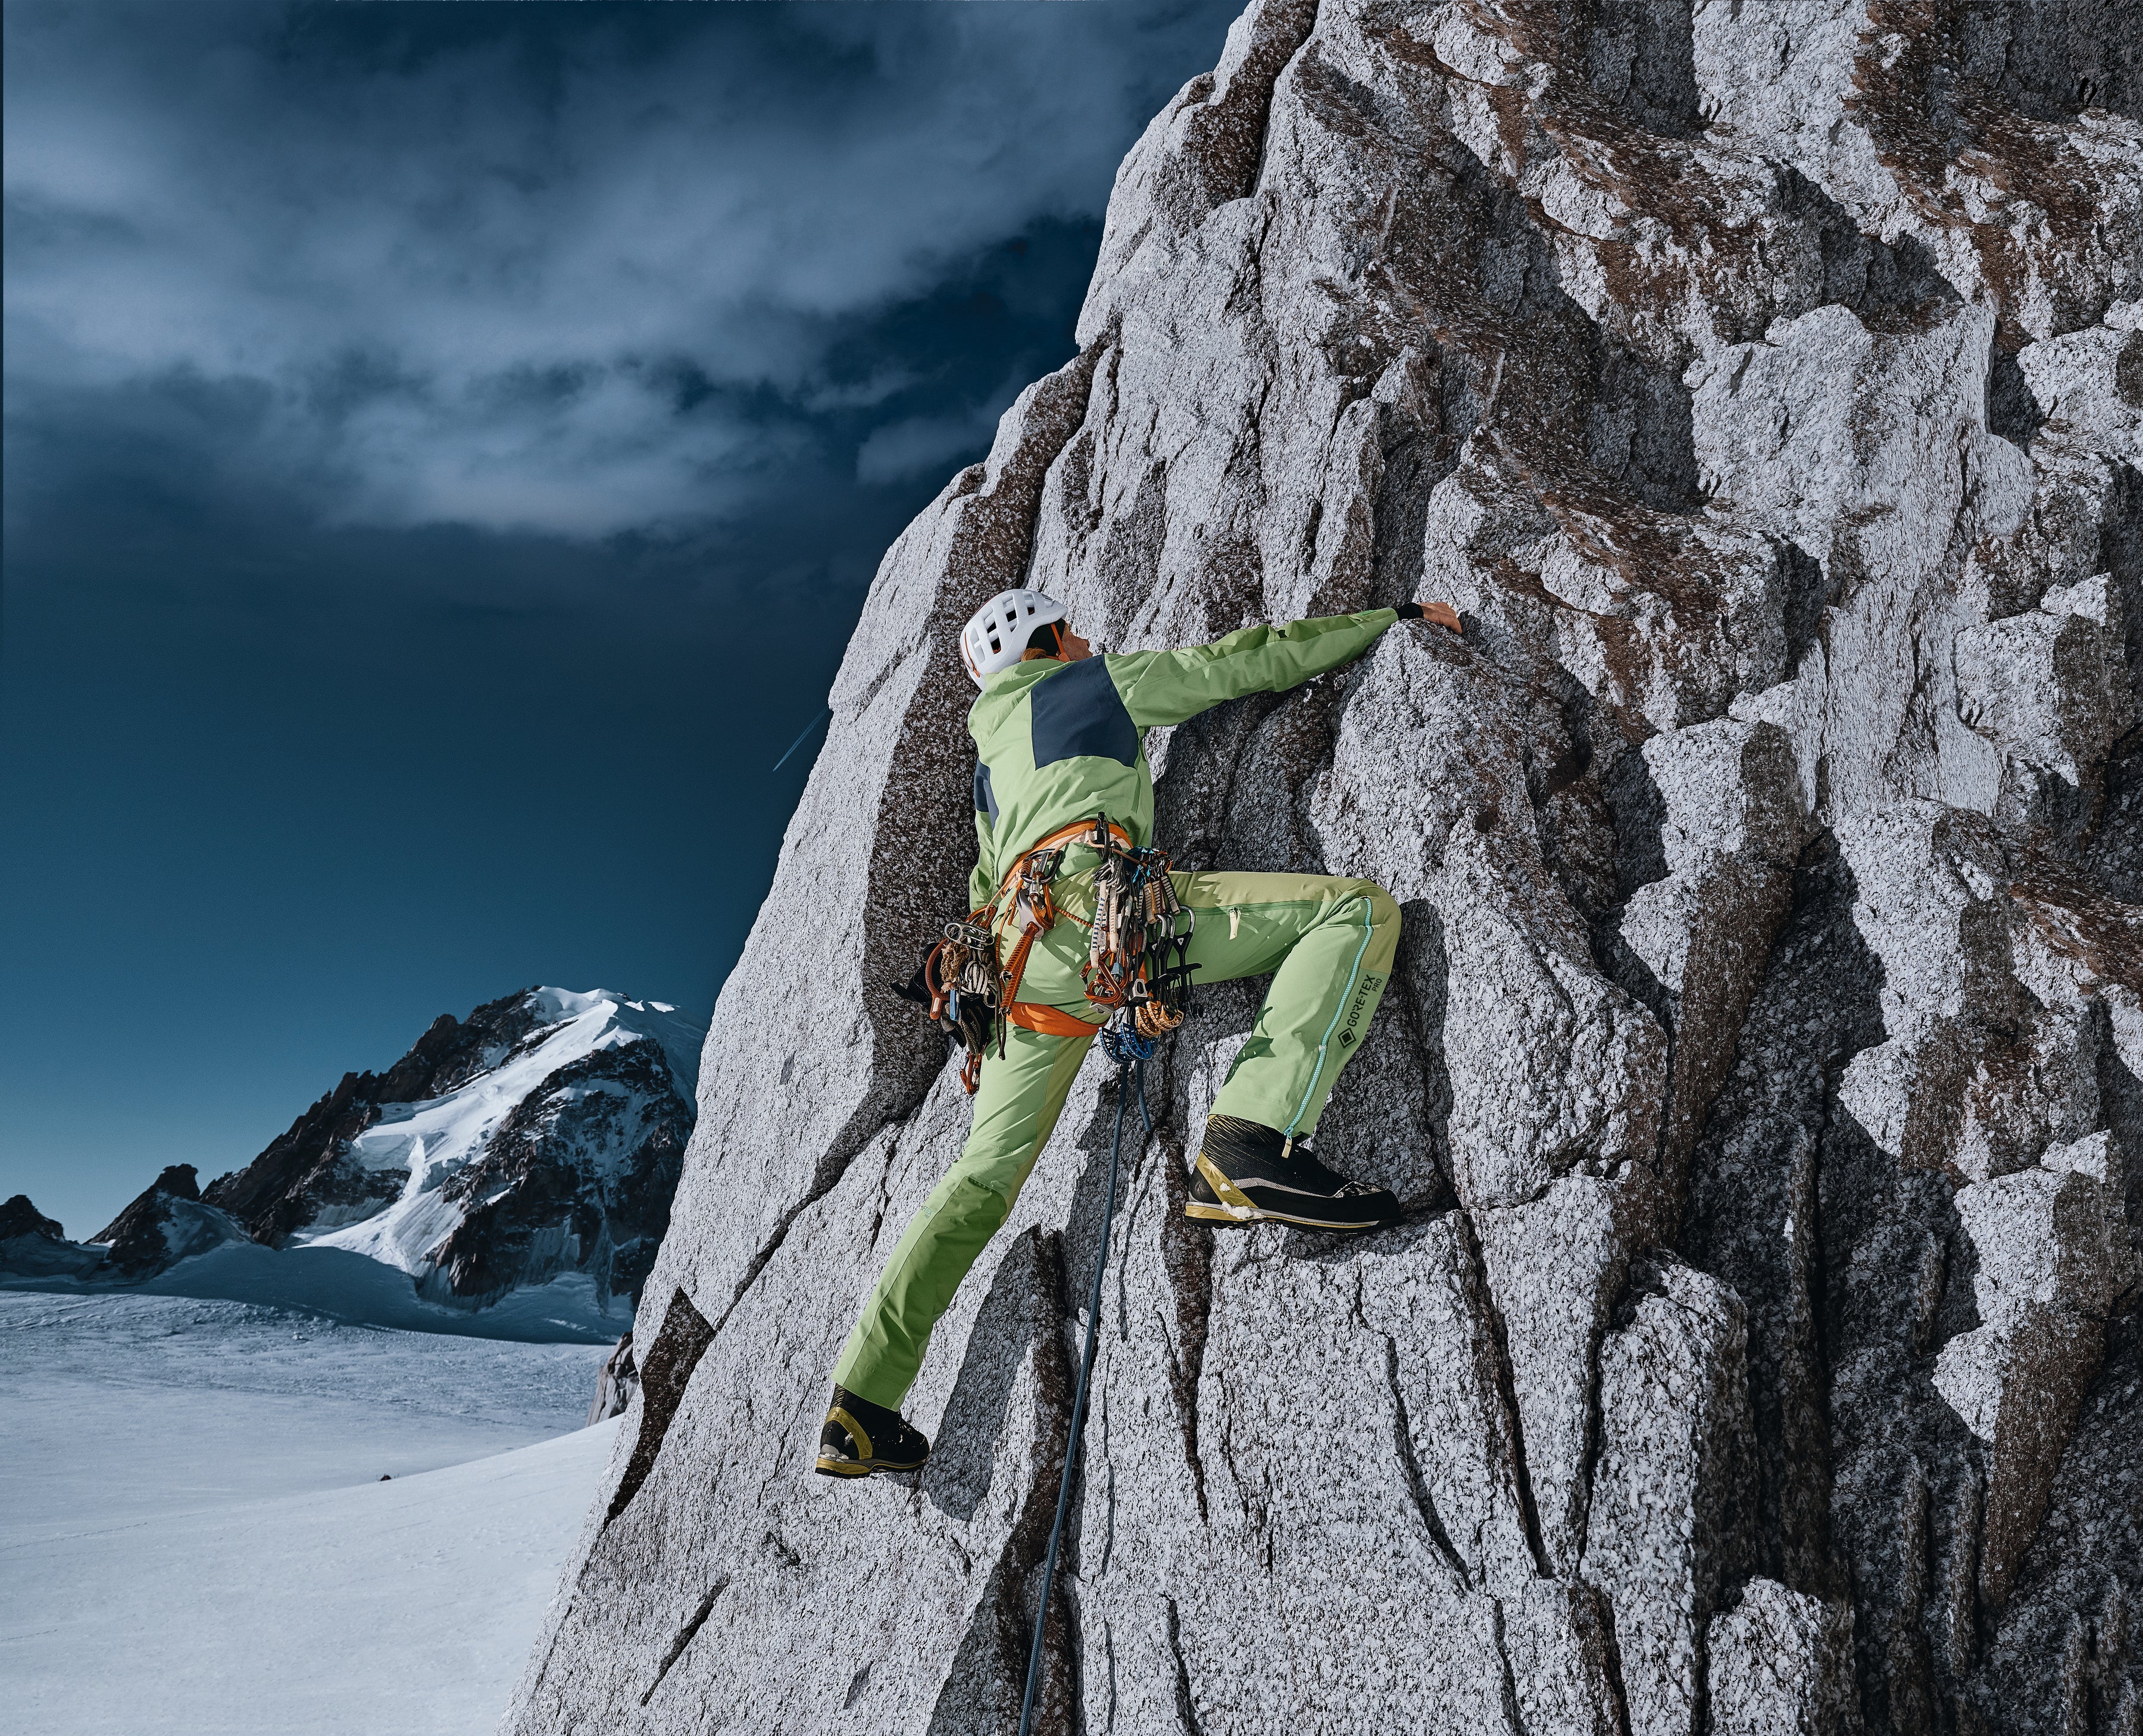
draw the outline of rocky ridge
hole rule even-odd
[[[73,1279],[93,1271],[103,1263],[104,1252],[67,1240],[62,1224],[39,1213],[27,1195],[17,1194],[0,1204],[0,1271],[41,1279]]]
[[[184,1259],[227,1244],[250,1241],[245,1225],[203,1199],[195,1165],[171,1165],[87,1244],[70,1240],[57,1221],[42,1217],[26,1195],[13,1195],[0,1210],[0,1279],[130,1284],[152,1277]]]
[[[43,1216],[27,1195],[17,1194],[0,1203],[0,1242],[25,1237],[57,1242],[63,1239],[63,1226],[57,1221]]]
[[[791,1018],[723,1021],[673,1217],[636,1323],[641,1386],[506,1730],[732,1731],[1011,1729],[1054,1494],[1116,1088],[1098,1061],[937,1338],[909,1410],[936,1443],[924,1476],[840,1486],[809,1474],[827,1372],[865,1287],[965,1134],[967,1108],[938,1045],[888,991],[960,893],[970,851],[958,623],[1002,584],[1042,585],[1112,647],[1193,642],[1251,621],[1442,596],[1462,609],[1464,640],[1402,625],[1353,670],[1156,734],[1161,837],[1182,865],[1370,874],[1403,907],[1393,987],[1319,1136],[1334,1165],[1398,1190],[1408,1221],[1359,1242],[1268,1229],[1215,1239],[1180,1219],[1185,1150],[1255,1007],[1255,984],[1213,990],[1146,1082],[1161,1129],[1127,1180],[1069,1560],[1048,1620],[1042,1729],[1097,1732],[2134,1732],[2143,1722],[2143,1335],[2136,1311],[2143,1157],[2143,23],[2131,8],[2022,0],[1257,0],[1121,169],[1073,361],[1033,386],[885,558],[832,697],[834,721],[727,997],[784,985]]]
[[[462,1022],[443,1015],[387,1074],[349,1075],[247,1168],[211,1184],[202,1197],[242,1214],[261,1240],[344,1249],[400,1266],[432,1301],[480,1307],[513,1289],[576,1271],[594,1278],[599,1298],[636,1294],[664,1231],[693,1117],[691,1085],[704,1026],[666,1004],[537,987],[483,1005]]]
[[[536,987],[478,1006],[465,1021],[443,1015],[389,1070],[348,1074],[251,1163],[200,1188],[193,1165],[171,1166],[87,1247],[44,1234],[26,1199],[0,1241],[0,1274],[137,1283],[224,1242],[255,1240],[271,1247],[343,1249],[407,1272],[423,1298],[479,1310],[512,1292],[573,1273],[592,1279],[597,1306],[637,1293],[665,1229],[694,1114],[691,1084],[705,1025],[662,1003]]]
[[[102,1248],[106,1272],[123,1280],[141,1279],[165,1269],[180,1260],[227,1242],[248,1240],[246,1226],[202,1195],[194,1165],[170,1165],[110,1224],[92,1238],[92,1244]]]

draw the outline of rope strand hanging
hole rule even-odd
[[[1104,1279],[1107,1264],[1128,1091],[1135,1087],[1147,1140],[1152,1137],[1153,1125],[1144,1092],[1143,1063],[1154,1050],[1154,1040],[1140,1035],[1121,1013],[1102,1031],[1103,1046],[1117,1065],[1117,1103],[1099,1245],[1088,1301],[1088,1318],[1056,1510],[1045,1557],[1019,1727],[1019,1736],[1031,1736],[1038,1686],[1042,1647],[1055,1569],[1082,1441],[1084,1414],[1097,1344]]]

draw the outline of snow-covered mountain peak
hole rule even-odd
[[[611,990],[598,989],[583,993],[541,987],[529,992],[528,1002],[543,1020],[542,1027],[522,1040],[523,1046],[539,1038],[546,1043],[565,1026],[573,1026],[590,1046],[650,1038],[662,1047],[680,1088],[689,1096],[696,1081],[700,1049],[707,1031],[707,1021],[694,1018],[671,1003],[633,999]]]
[[[641,1001],[613,991],[538,987],[476,1010],[428,1085],[397,1100],[383,1094],[324,1151],[306,1180],[314,1197],[280,1212],[289,1244],[343,1249],[409,1272],[425,1295],[476,1303],[569,1269],[591,1273],[603,1293],[634,1290],[661,1236],[693,1113],[693,1087],[705,1026],[671,1004]]]
[[[100,1273],[141,1278],[220,1239],[248,1235],[272,1247],[321,1249],[363,1255],[408,1274],[423,1298],[478,1308],[513,1290],[572,1274],[592,1281],[599,1308],[637,1291],[663,1232],[694,1115],[695,1082],[706,1025],[674,1006],[608,991],[537,987],[482,1005],[461,1021],[444,1015],[384,1074],[350,1073],[248,1165],[195,1191],[191,1171],[168,1173],[129,1209],[142,1233],[127,1238],[131,1264],[101,1254]]]
[[[376,1116],[347,1141],[343,1158],[368,1183],[350,1199],[326,1199],[289,1237],[295,1244],[339,1248],[408,1270],[427,1293],[458,1293],[476,1274],[478,1295],[495,1293],[510,1268],[514,1283],[530,1281],[537,1273],[497,1259],[498,1225],[513,1220],[528,1263],[551,1271],[582,1267],[608,1242],[613,1266],[625,1245],[610,1233],[610,1204],[671,1178],[690,1120],[691,1091],[704,1027],[668,1004],[636,1001],[617,992],[538,987],[522,997],[518,1018],[498,1021],[502,1035],[480,1051],[483,1066],[437,1096],[378,1105]],[[569,1173],[574,1197],[557,1223],[531,1224],[516,1193],[538,1171],[548,1175],[543,1194]],[[634,1235],[624,1284],[606,1276],[605,1287],[630,1288],[653,1246]],[[473,1215],[488,1228],[472,1233]]]

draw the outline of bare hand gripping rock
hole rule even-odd
[[[1038,1631],[1035,1729],[1120,1735],[1418,1729],[1487,1736],[2119,1732],[2139,1717],[2143,1576],[2133,1501],[2142,1378],[2136,1234],[2143,1170],[2142,308],[2143,10],[2041,4],[1255,0],[1216,65],[1157,115],[1118,176],[1073,360],[1035,384],[886,556],[829,700],[834,717],[706,1050],[698,1125],[634,1340],[650,1348],[611,1475],[504,1724],[513,1733],[1010,1732]],[[1093,942],[1069,846],[1000,1040],[993,1007],[973,1110],[940,1032],[888,987],[1054,829],[1106,813],[1129,848],[1164,848],[1191,929],[1191,1005],[1146,1066],[1157,1135],[1123,1159],[1106,1239],[1113,1073],[1081,1068]],[[957,654],[978,610],[1030,586],[1062,611],[987,672],[981,698]],[[1084,1341],[1096,1358],[1054,1580],[1040,1605]],[[829,1369],[847,1417],[834,1455],[901,1476],[817,1477]]]

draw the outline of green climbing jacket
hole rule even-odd
[[[1100,655],[1072,664],[1046,659],[1019,663],[991,675],[969,713],[968,729],[978,750],[973,789],[979,857],[970,884],[970,908],[984,905],[1022,853],[1055,830],[1101,813],[1124,828],[1136,847],[1151,843],[1154,811],[1153,782],[1142,739],[1146,729],[1182,722],[1218,704],[1257,692],[1283,691],[1357,658],[1399,618],[1391,609],[1240,629],[1210,645],[1184,649]]]

